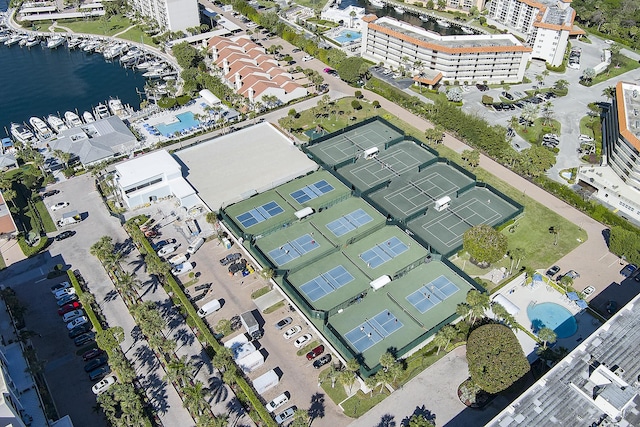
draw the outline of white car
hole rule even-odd
[[[68,323],[67,322],[67,326],[68,330],[71,330],[78,326],[84,325],[88,322],[88,318],[85,316],[80,316]]]
[[[594,138],[588,136],[583,134],[582,133],[579,137],[579,141],[584,142],[593,142],[594,140]]]
[[[116,383],[116,377],[112,375],[103,379],[92,386],[92,392],[97,395],[98,395],[104,392],[111,386]]]
[[[177,276],[178,275],[184,274],[192,270],[193,270],[194,266],[191,262],[185,262],[183,263],[178,265],[174,267],[171,271],[172,274]]]
[[[301,59],[305,62],[310,61],[314,59],[314,57],[310,55],[306,55]]]
[[[283,405],[290,400],[287,393],[285,392],[275,398],[265,406],[269,413],[276,411],[275,410]]]
[[[53,211],[56,211],[67,207],[70,204],[67,202],[60,202],[53,205],[49,208]]]
[[[75,289],[72,287],[68,287],[70,288],[67,288],[56,291],[54,295],[57,300],[59,300],[67,296],[71,295],[75,295],[76,293]]]
[[[306,344],[312,339],[312,335],[310,334],[304,334],[304,335],[300,337],[294,342],[294,346],[297,348],[301,348],[302,347]]]
[[[172,244],[173,245],[168,245],[164,246],[157,252],[158,256],[163,257],[164,257],[176,251],[178,247],[178,245]]]
[[[63,322],[67,323],[72,321],[79,317],[84,316],[84,311],[80,309],[76,309],[64,314],[62,318]]]
[[[70,283],[65,281],[55,285],[51,286],[51,293],[55,295],[58,291],[72,287]]]
[[[293,406],[288,408],[284,411],[276,416],[275,420],[278,425],[281,425],[292,418],[293,418],[296,408],[297,407]]]
[[[585,299],[595,292],[595,288],[592,286],[587,286],[587,287],[583,289],[582,294]]]
[[[291,338],[297,334],[302,330],[301,326],[297,325],[290,328],[285,332],[284,331],[283,337],[287,340],[291,339]]]

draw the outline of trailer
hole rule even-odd
[[[255,351],[238,360],[236,362],[239,368],[243,370],[243,372],[248,373],[256,369],[260,366],[264,364],[265,360],[263,354],[259,351]]]
[[[239,346],[241,346],[250,341],[246,334],[243,333],[235,337],[230,339],[224,343],[224,347],[234,350],[233,349]]]
[[[240,346],[236,346],[232,348],[233,358],[236,361],[243,358],[256,351],[257,350],[254,344],[250,343],[246,343]]]
[[[81,215],[77,212],[79,211],[74,210],[63,214],[61,218],[57,223],[58,226],[61,227],[65,225],[69,225],[77,223],[81,221]]]
[[[241,322],[245,328],[248,334],[251,335],[260,329],[259,323],[251,311],[247,311],[249,312],[242,313],[240,317],[241,317]]]
[[[253,380],[253,384],[255,389],[258,394],[262,394],[274,387],[279,383],[279,378],[276,372],[273,369]]]

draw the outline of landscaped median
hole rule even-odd
[[[197,329],[199,339],[209,345],[209,352],[216,354],[220,352],[222,347],[213,334],[205,322],[197,315],[197,311],[180,286],[172,275],[168,274],[164,276],[169,293],[174,303],[178,303],[187,317],[186,321],[189,325],[193,325]],[[240,390],[246,396],[246,400],[250,402],[255,412],[260,418],[262,425],[275,427],[276,423],[267,411],[252,387],[243,376],[242,377],[239,370],[235,378],[235,382],[237,386],[236,391]],[[133,218],[127,222],[125,226],[136,245],[145,256],[145,263],[163,263],[151,246],[151,245],[140,229],[140,218]]]

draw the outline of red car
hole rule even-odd
[[[306,355],[307,360],[312,360],[324,352],[324,347],[323,345],[319,345],[308,353]]]
[[[60,307],[58,310],[58,314],[61,316],[69,312],[83,307],[81,303],[77,301],[73,301]]]

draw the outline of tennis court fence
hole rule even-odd
[[[426,168],[437,162],[439,160],[436,158],[429,160],[419,165],[418,166],[418,172],[420,172]]]
[[[426,215],[429,209],[429,207],[427,207],[419,210],[407,216],[403,221],[405,224],[410,221],[424,215]]]
[[[392,182],[391,180],[386,180],[362,192],[362,197],[366,196],[380,190],[384,188]]]

